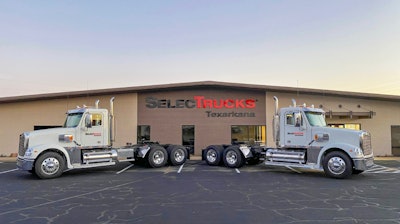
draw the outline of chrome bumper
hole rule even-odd
[[[32,170],[34,165],[34,160],[29,160],[19,157],[17,159],[17,167],[22,170]]]
[[[373,158],[374,157],[368,157],[370,158],[360,159],[355,159],[353,160],[354,164],[354,169],[357,170],[364,170],[362,171],[366,170],[374,165]]]

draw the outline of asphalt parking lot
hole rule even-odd
[[[325,177],[321,172],[285,168],[267,167],[262,164],[254,166],[246,166],[239,169],[230,169],[223,167],[211,167],[202,161],[189,161],[182,166],[169,166],[158,169],[153,169],[127,163],[122,163],[112,167],[70,171],[63,174],[59,179],[39,180],[28,172],[17,170],[14,162],[0,162],[0,223],[180,223],[380,223],[400,223],[400,160],[379,160],[371,170],[344,180],[339,180]]]

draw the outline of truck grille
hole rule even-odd
[[[28,143],[27,145],[28,140],[28,136],[24,135],[26,134],[24,133],[20,135],[19,144],[19,148],[18,152],[19,156],[24,156],[27,149]]]
[[[363,150],[364,155],[367,156],[372,154],[373,153],[372,149],[371,140],[371,136],[370,134],[365,132],[365,133],[362,134],[361,139],[361,147]]]

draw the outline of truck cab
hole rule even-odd
[[[88,108],[79,108],[72,110],[68,111],[66,119],[63,128],[70,129],[73,134],[72,136],[66,136],[65,141],[66,142],[72,141],[75,145],[85,147],[98,147],[111,146],[109,131],[108,110],[104,109]]]

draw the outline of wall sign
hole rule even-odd
[[[183,108],[194,109],[192,108],[205,109],[213,109],[217,110],[226,109],[230,109],[233,110],[229,112],[225,112],[213,111],[209,110],[205,111],[207,118],[224,118],[229,117],[233,118],[238,117],[255,117],[255,113],[250,111],[242,112],[235,111],[235,109],[255,109],[257,100],[249,98],[241,98],[237,99],[231,98],[215,99],[211,98],[207,98],[204,96],[194,96],[193,99],[178,99],[174,100],[168,99],[159,99],[155,97],[148,97],[145,99],[146,107],[150,109],[167,108],[165,109]]]
[[[175,100],[165,99],[158,99],[154,97],[146,97],[146,107],[151,109],[156,108],[198,108],[221,109],[252,109],[256,107],[256,99],[234,99],[230,98],[224,99],[209,99],[203,96],[194,96],[193,99],[179,99]]]

